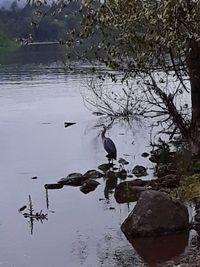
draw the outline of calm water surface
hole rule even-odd
[[[72,172],[85,172],[89,169],[97,169],[98,165],[107,162],[99,134],[101,130],[94,127],[98,119],[84,106],[80,92],[84,90],[84,85],[87,75],[76,72],[65,72],[58,61],[60,55],[49,50],[45,58],[44,51],[35,50],[29,53],[26,51],[10,58],[5,57],[0,69],[0,175],[1,182],[0,191],[0,266],[7,267],[31,267],[36,266],[61,267],[136,266],[143,266],[143,260],[126,239],[120,229],[121,224],[127,216],[134,204],[129,205],[125,204],[121,205],[117,204],[112,194],[108,200],[104,198],[104,180],[98,180],[102,184],[94,191],[85,196],[78,188],[66,187],[60,190],[49,190],[49,210],[47,207],[44,184],[57,182],[61,178]],[[140,156],[142,152],[148,151],[149,129],[141,122],[134,122],[134,129],[130,129],[122,123],[114,126],[108,133],[116,144],[119,156],[127,159],[130,163],[128,167],[130,170],[136,163],[151,167],[148,161]],[[34,210],[48,213],[48,221],[36,221],[33,226],[33,233],[31,236],[31,227],[28,219],[18,212],[18,208],[28,204],[28,195],[31,195]],[[181,242],[182,246],[178,251],[175,256],[183,253],[188,241],[187,235]],[[135,247],[141,256],[147,257],[140,245]],[[63,127],[66,120],[77,124],[68,128]],[[153,263],[145,266],[157,266],[152,259]],[[37,175],[36,181],[30,178]]]

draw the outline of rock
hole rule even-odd
[[[177,188],[180,184],[180,176],[173,174],[169,174],[167,175],[162,177],[155,180],[152,180],[150,184],[151,185],[153,186],[153,182],[157,182],[155,183],[161,188],[171,188],[169,189]]]
[[[105,163],[100,165],[99,164],[98,169],[99,169],[105,173],[107,171],[111,168],[113,167],[113,163]]]
[[[89,193],[90,192],[95,190],[100,183],[94,180],[90,179],[88,179],[88,181],[87,179],[81,187],[80,186],[80,191],[84,193],[85,194]]]
[[[84,176],[80,173],[73,173],[69,174],[67,177],[61,178],[58,182],[59,184],[73,186],[78,186],[82,185],[84,181],[88,179],[88,178]]]
[[[115,190],[115,197],[117,202],[120,203],[124,203],[137,201],[139,197],[141,192],[147,190],[147,189],[160,190],[162,189],[166,191],[167,189],[172,190],[170,189],[177,188],[180,184],[180,176],[171,174],[172,175],[167,175],[163,177],[155,179],[149,180],[135,179],[130,181],[122,182],[118,184]]]
[[[138,201],[133,210],[122,224],[121,229],[128,239],[135,238],[133,237],[157,236],[162,235],[168,233],[173,233],[179,231],[186,230],[189,225],[189,218],[187,208],[180,202],[176,200],[172,200],[167,194],[157,191],[151,190],[147,190],[149,191],[142,192],[140,197]]]
[[[53,184],[46,184],[44,185],[45,189],[59,189],[63,188],[63,184],[57,183]]]
[[[77,123],[71,122],[64,122],[64,127],[66,128],[75,124]]]
[[[121,158],[117,161],[121,164],[124,165],[128,165],[129,163],[129,162],[122,158]]]
[[[145,152],[140,155],[145,158],[149,156],[149,153]]]
[[[154,163],[159,163],[159,158],[155,155],[151,155],[149,158],[150,161]]]
[[[84,177],[88,177],[86,178],[88,179],[92,178],[90,179],[96,179],[100,178],[104,176],[104,174],[98,171],[94,170],[91,170],[87,171],[84,175]]]
[[[173,164],[171,163],[167,163],[163,164],[161,163],[162,164],[158,164],[156,168],[156,174],[158,177],[162,177],[167,175],[170,174],[175,174],[176,172],[176,171]]]
[[[120,171],[116,173],[116,176],[122,180],[125,180],[127,177],[127,171],[124,169],[120,170]]]
[[[135,179],[127,182],[131,185],[129,186],[148,186],[150,181],[148,180],[144,180],[137,178],[139,179]]]
[[[30,179],[37,179],[39,177],[36,176],[34,176]]]
[[[24,206],[23,206],[17,210],[20,212],[24,211],[27,207],[25,204]]]
[[[133,168],[132,173],[137,177],[139,177],[148,175],[148,174],[145,167],[144,167],[140,165],[137,165]]]
[[[145,180],[143,183],[142,179],[140,183],[139,181],[135,182],[134,181],[129,181],[123,182],[117,185],[114,196],[117,202],[120,203],[125,203],[134,202],[138,200],[140,196],[141,192],[148,189],[146,185]],[[139,180],[141,179],[136,179]]]

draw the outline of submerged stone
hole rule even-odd
[[[82,185],[84,181],[88,179],[88,178],[84,176],[80,173],[70,173],[67,177],[61,178],[58,182],[59,184],[73,186],[78,186]]]
[[[149,153],[145,152],[140,155],[145,158],[149,156]]]
[[[45,189],[59,189],[63,188],[63,184],[56,183],[54,184],[46,184],[44,185]]]
[[[149,189],[145,186],[148,183],[139,179],[136,179],[141,181],[138,181],[134,182],[134,180],[132,181],[128,181],[118,184],[115,190],[114,196],[117,202],[120,203],[125,203],[134,202],[138,200],[142,191]]]
[[[121,164],[124,165],[128,165],[130,163],[128,161],[122,158],[121,158],[117,161]]]
[[[105,163],[100,165],[99,164],[98,169],[99,169],[105,173],[107,171],[111,168],[113,167],[113,163]]]
[[[176,200],[171,199],[168,194],[163,193],[159,191],[149,190],[142,192],[138,201],[133,210],[122,224],[121,229],[128,239],[136,237],[155,236],[181,231],[188,229],[189,223],[189,218],[188,211],[184,204]]]
[[[96,170],[88,170],[84,175],[84,177],[87,177],[87,179],[91,178],[92,179],[96,179],[100,178],[104,176],[104,174]]]
[[[85,194],[86,194],[90,192],[95,190],[100,183],[94,180],[90,179],[86,180],[80,188],[80,191],[84,193]]]
[[[23,206],[17,210],[20,212],[24,211],[27,207],[25,204],[24,206]]]
[[[127,177],[127,171],[124,169],[120,170],[120,171],[116,173],[117,177],[121,179],[121,180],[125,180]]]
[[[139,177],[148,175],[148,174],[145,167],[144,167],[140,165],[137,165],[133,168],[132,173],[137,177]]]

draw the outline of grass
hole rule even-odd
[[[187,200],[191,200],[197,197],[200,197],[200,174],[194,174],[190,176],[183,176],[182,178],[180,187],[178,191],[179,191],[178,193],[181,199]]]

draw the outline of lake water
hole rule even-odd
[[[102,145],[100,134],[101,129],[95,127],[98,119],[85,107],[80,91],[84,92],[84,83],[88,77],[80,71],[86,67],[79,64],[77,71],[65,71],[62,67],[62,54],[59,50],[51,49],[42,49],[38,47],[29,51],[28,48],[8,56],[2,56],[2,64],[0,68],[0,175],[1,182],[0,191],[0,267],[44,267],[68,267],[131,266],[157,266],[155,262],[170,260],[172,256],[161,259],[158,254],[157,260],[148,257],[148,248],[141,249],[141,243],[134,248],[127,240],[119,228],[135,204],[117,204],[112,193],[107,200],[104,195],[105,183],[103,179],[97,180],[101,183],[95,191],[85,195],[76,187],[65,187],[59,190],[49,190],[48,196],[49,206],[47,210],[46,193],[44,187],[45,183],[53,183],[72,172],[79,172],[84,173],[90,169],[96,169],[101,164],[106,162],[105,152]],[[141,157],[142,153],[149,150],[150,129],[142,122],[135,121],[131,130],[125,122],[116,123],[107,133],[114,141],[118,150],[118,158],[122,157],[130,162],[127,168],[131,170],[137,163],[151,168],[148,159]],[[29,194],[31,197],[34,211],[48,213],[48,220],[35,221],[31,229],[30,220],[18,212],[19,207],[29,204]],[[173,257],[178,256],[185,251],[189,236],[185,236]],[[72,127],[64,128],[64,121],[77,122]],[[149,169],[149,178],[152,178],[152,170]],[[37,179],[31,178],[37,175]]]

